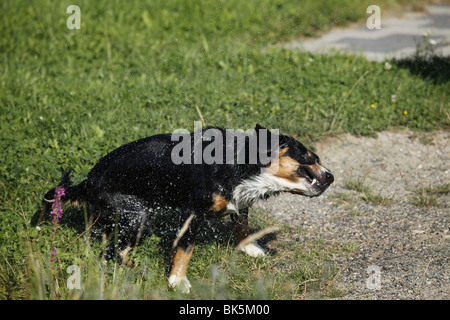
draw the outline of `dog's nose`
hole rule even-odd
[[[334,182],[334,178],[333,174],[330,173],[332,172],[326,171],[325,176],[325,184],[329,185]]]

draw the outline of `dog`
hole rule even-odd
[[[209,127],[192,132],[161,134],[141,139],[121,146],[100,159],[81,183],[73,185],[70,179],[71,168],[63,173],[59,186],[65,188],[65,195],[60,199],[64,202],[81,203],[85,207],[95,225],[105,234],[115,234],[105,251],[108,259],[118,254],[126,264],[131,262],[125,256],[144,237],[152,233],[152,215],[161,208],[177,208],[181,215],[178,237],[174,243],[174,253],[168,282],[170,287],[186,292],[190,291],[191,286],[186,276],[187,267],[193,252],[196,233],[201,222],[209,218],[229,214],[237,232],[237,237],[240,243],[249,236],[248,219],[248,209],[255,201],[286,192],[312,197],[320,196],[334,181],[332,173],[321,164],[319,157],[294,138],[256,125],[252,133],[237,133],[224,143],[224,137],[230,137],[228,130],[214,127]],[[265,250],[255,241],[243,246],[242,251],[254,257],[265,255]],[[45,194],[43,204],[47,210],[55,194],[56,186]]]

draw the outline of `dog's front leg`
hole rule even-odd
[[[191,285],[186,275],[187,271],[188,264],[193,252],[194,246],[193,244],[186,247],[179,246],[176,250],[176,252],[172,260],[172,266],[169,277],[168,281],[171,288],[181,290],[182,293],[189,293],[190,291]]]
[[[172,259],[172,265],[168,281],[171,288],[181,290],[182,293],[190,293],[191,284],[187,278],[187,268],[193,252],[194,247],[195,235],[196,235],[200,219],[193,214],[183,221],[184,223],[179,232],[178,238],[174,241],[175,253]]]
[[[248,221],[248,208],[242,210],[238,213],[231,213],[231,219],[235,226],[239,242],[245,241],[245,239],[249,236]],[[241,250],[252,257],[264,256],[266,252],[256,241],[253,241],[244,246],[243,246]]]

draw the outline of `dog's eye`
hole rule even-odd
[[[309,179],[311,182],[315,177],[315,176],[313,172],[311,170],[309,166],[300,166],[298,170],[298,171],[299,176]]]
[[[311,153],[307,154],[303,154],[301,157],[302,163],[304,164],[313,165],[311,164],[316,164],[320,163],[320,159],[315,155]]]

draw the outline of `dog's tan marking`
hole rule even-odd
[[[297,161],[284,154],[288,151],[288,147],[283,149],[279,150],[277,158],[268,166],[267,171],[277,177],[285,179],[291,182],[297,182],[299,179],[298,175],[295,173],[300,165]]]
[[[227,208],[227,204],[228,204],[227,200],[222,196],[218,194],[213,194],[213,204],[210,208],[209,210],[217,212],[219,212]]]
[[[132,250],[132,247],[127,247],[119,253],[119,255],[122,259],[122,262],[126,265],[130,267],[131,267],[135,264],[132,261],[127,258],[127,254]]]
[[[322,167],[319,165],[315,164],[313,165],[309,165],[309,166],[312,170],[314,173],[319,174],[320,174],[321,170],[322,172]]]
[[[170,276],[175,276],[179,278],[182,277],[186,277],[187,267],[192,255],[194,246],[193,245],[189,245],[187,249],[185,250],[181,248],[178,248],[173,258],[172,263],[172,267],[170,272]]]

